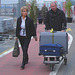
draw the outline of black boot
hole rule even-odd
[[[25,64],[28,64],[28,61],[26,61]]]
[[[25,64],[28,64],[28,59],[29,61],[28,55],[25,61]]]
[[[23,60],[21,67],[21,69],[24,69],[25,67],[25,62]]]

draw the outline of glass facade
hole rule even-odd
[[[70,0],[73,6],[74,4],[75,6],[75,0]]]

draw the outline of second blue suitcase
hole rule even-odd
[[[40,49],[40,53],[38,54],[42,55],[46,55],[57,56],[62,56],[63,54],[63,46],[59,44],[44,44],[46,45],[41,45],[39,51]]]

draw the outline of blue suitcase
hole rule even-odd
[[[58,31],[53,33],[47,32],[42,32],[40,33],[40,37],[39,46],[46,44],[59,44],[63,46],[63,51],[64,49],[65,54],[68,54],[68,34],[66,32],[62,32]]]
[[[40,55],[45,55],[58,56],[62,56],[64,54],[63,50],[64,52],[63,47],[63,46],[59,44],[43,44],[45,45],[41,45],[39,50],[40,50],[39,56]]]

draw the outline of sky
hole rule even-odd
[[[1,4],[7,4],[18,3],[18,0],[1,0]],[[43,3],[45,1],[43,0],[36,0],[40,3]],[[27,2],[31,0],[26,0]]]
[[[18,3],[18,0],[1,0],[1,4],[15,4],[15,3]],[[53,1],[53,0],[37,0],[37,3],[43,3],[44,1]],[[65,1],[65,0],[56,0],[56,1]],[[26,0],[27,2],[31,0]],[[54,0],[55,1],[55,0]]]
[[[18,3],[18,0],[1,0],[1,4],[11,4]],[[37,3],[43,3],[45,1],[43,0],[37,0]],[[26,0],[27,2],[31,0]]]
[[[37,0],[37,3],[43,3],[45,1],[63,1],[63,2],[67,0]],[[28,0],[26,1],[31,1],[29,0]]]
[[[18,3],[18,0],[1,0],[1,4],[13,4]]]

